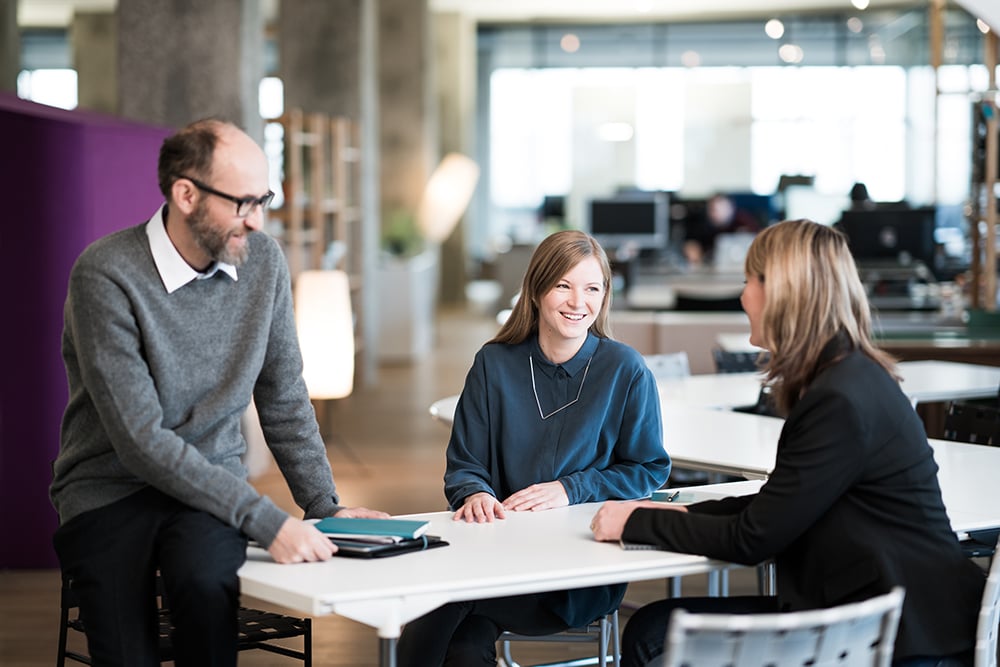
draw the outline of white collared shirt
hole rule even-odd
[[[172,293],[192,281],[210,278],[218,271],[222,271],[231,277],[234,281],[238,280],[236,267],[228,263],[215,262],[204,272],[198,272],[187,263],[173,244],[166,232],[164,216],[166,212],[165,203],[146,225],[146,231],[155,265],[167,292]]]

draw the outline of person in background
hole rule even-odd
[[[623,667],[659,664],[670,611],[679,606],[694,612],[775,612],[827,607],[866,599],[904,586],[905,599],[895,646],[894,665],[971,665],[977,614],[986,577],[962,552],[943,505],[934,458],[921,422],[897,382],[892,359],[872,344],[869,304],[843,234],[805,219],[769,226],[755,238],[745,262],[746,284],[741,301],[750,321],[750,342],[771,352],[765,372],[778,408],[786,417],[772,474],[757,494],[677,507],[653,502],[604,503],[591,525],[597,540],[648,543],[666,549],[751,565],[773,558],[776,562],[777,596],[663,600],[641,608],[628,622],[623,639]]]
[[[667,479],[671,463],[664,449],[658,393],[653,375],[638,352],[609,338],[608,316],[611,274],[606,254],[592,236],[570,229],[549,235],[534,251],[525,274],[520,297],[503,327],[476,355],[458,403],[446,457],[445,493],[456,520],[479,524],[505,519],[510,513],[546,510],[584,502],[647,497]],[[617,609],[627,587],[623,584],[448,604],[406,625],[399,640],[398,651],[400,667],[444,665],[496,665],[495,643],[503,630],[542,636],[585,625]]]
[[[876,208],[875,202],[871,199],[866,185],[862,182],[855,182],[849,193],[850,201],[850,210],[872,210]]]
[[[254,397],[266,441],[306,517],[343,516],[387,517],[385,513],[341,506],[304,381],[293,315],[289,273],[277,242],[259,231],[269,201],[267,159],[256,143],[233,124],[205,119],[182,129],[162,143],[158,168],[159,186],[167,202],[147,222],[109,235],[91,244],[76,261],[69,280],[62,348],[70,392],[50,492],[61,522],[53,538],[63,573],[78,596],[93,664],[140,666],[160,664],[154,583],[158,570],[170,602],[176,665],[236,665],[237,646],[238,570],[245,560],[248,537],[263,545],[280,564],[329,559],[336,547],[312,525],[289,515],[251,486],[242,458],[247,449],[239,422]]]
[[[753,215],[736,206],[732,198],[723,194],[715,194],[706,203],[704,220],[696,222],[686,231],[683,252],[686,260],[693,266],[700,266],[710,261],[713,257],[717,239],[720,235],[743,232],[756,233],[761,227]]]

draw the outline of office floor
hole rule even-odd
[[[428,416],[427,407],[437,398],[459,392],[476,349],[497,330],[493,317],[475,312],[454,311],[441,313],[433,352],[412,364],[380,367],[377,385],[370,388],[358,387],[353,395],[329,406],[319,414],[326,427],[328,451],[343,503],[382,509],[394,514],[446,509],[441,486],[448,430]],[[50,667],[54,662],[58,628],[59,573],[51,570],[0,570],[0,665],[27,667]],[[377,637],[373,629],[342,617],[315,618],[313,646],[315,664],[334,667],[364,667],[377,664]],[[590,646],[568,646],[564,644],[518,644],[513,655],[524,665],[593,654]],[[289,511],[297,510],[280,475],[275,469],[254,480],[257,487]],[[626,600],[639,603],[664,596],[664,581],[631,584]],[[294,660],[253,650],[240,656],[240,664],[253,667],[295,665]],[[731,576],[731,593],[755,591],[753,571],[736,570]],[[684,582],[685,592],[696,594],[705,591],[704,578],[691,577]],[[247,605],[279,609],[247,599]]]

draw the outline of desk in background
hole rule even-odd
[[[899,363],[898,369],[902,378],[901,386],[904,392],[915,404],[992,397],[997,396],[1000,385],[1000,367],[940,361],[910,361]],[[659,380],[657,383],[661,402],[726,410],[755,403],[761,386],[761,375],[757,373],[734,373],[730,374],[707,374]],[[429,410],[432,417],[450,427],[458,401],[458,394],[435,401]],[[669,437],[671,425],[664,417],[665,436]]]
[[[715,410],[667,401],[663,403],[666,437],[665,446],[676,466],[741,476],[750,479],[766,478],[774,467],[778,437],[784,422],[779,419],[750,414]],[[996,484],[996,471],[1000,469],[1000,447],[994,447],[930,439],[939,468],[938,477],[944,501],[954,530],[958,533],[1000,526],[1000,485]]]

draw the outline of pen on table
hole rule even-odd
[[[672,494],[667,497],[666,502],[672,502],[679,496],[680,492],[679,490],[672,493]]]

